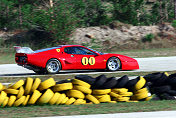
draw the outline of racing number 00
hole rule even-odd
[[[82,60],[82,64],[85,65],[89,65],[87,64],[91,65],[94,65],[95,63],[95,58],[94,57],[86,58],[88,57],[83,57]]]

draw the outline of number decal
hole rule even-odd
[[[88,58],[87,57],[83,57],[82,59],[82,63],[83,65],[87,65],[88,63]]]
[[[57,52],[60,52],[60,49],[56,49]]]
[[[94,57],[90,57],[89,60],[89,65],[94,65],[95,63],[95,58]]]
[[[94,65],[95,63],[95,58],[94,57],[86,58],[88,57],[83,57],[82,60],[82,64],[85,65],[89,65],[87,64],[91,65]]]

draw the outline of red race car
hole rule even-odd
[[[102,53],[86,47],[79,45],[61,45],[57,47],[48,48],[34,51],[27,47],[25,47],[15,46],[16,51],[15,58],[16,63],[19,65],[34,71],[35,72],[39,74],[49,73],[53,74],[57,73],[61,70],[75,70],[75,69],[79,70],[86,69],[86,70],[91,69],[106,69],[111,71],[122,70],[130,70],[139,69],[139,67],[138,63],[135,59],[122,55],[118,54]]]

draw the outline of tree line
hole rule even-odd
[[[16,29],[25,29],[38,28],[50,32],[55,40],[54,41],[62,40],[66,41],[68,37],[75,28],[80,27],[98,26],[103,25],[108,25],[114,21],[118,21],[129,24],[136,25],[153,25],[165,22],[172,22],[176,17],[176,0],[157,0],[154,2],[149,4],[148,0],[0,0],[0,29],[6,28],[11,30]]]

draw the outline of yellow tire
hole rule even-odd
[[[133,92],[125,92],[127,93],[119,94],[124,97],[128,97],[133,95]]]
[[[84,100],[83,99],[82,104],[86,104],[86,100]]]
[[[86,82],[83,81],[78,79],[73,79],[72,82],[74,85],[79,85],[89,88],[92,86]]]
[[[144,92],[148,92],[148,89],[147,88],[143,88],[141,89],[140,89],[134,92],[135,94],[139,94]]]
[[[115,97],[115,98],[122,97],[122,96],[114,92],[110,92],[110,96]]]
[[[163,73],[167,76],[168,76],[170,75],[166,72]]]
[[[7,104],[10,108],[14,103],[16,99],[16,96],[12,95],[12,97],[11,95]]]
[[[125,93],[128,92],[128,89],[124,88],[114,88],[116,89],[112,89],[112,92],[119,94]]]
[[[120,102],[125,102],[129,101],[130,97],[122,97],[115,99]]]
[[[130,100],[126,102],[135,102],[135,103],[140,101],[136,101]]]
[[[28,95],[30,93],[32,86],[33,82],[33,78],[28,77],[26,80],[25,89],[25,93],[24,91],[25,95]]]
[[[64,104],[70,99],[67,97],[63,99],[60,104]]]
[[[102,95],[93,95],[95,98],[99,99],[103,97],[104,95],[108,95],[109,94],[106,94]]]
[[[142,93],[136,94],[131,97],[132,100],[140,100],[148,97],[148,92],[144,92]]]
[[[88,102],[90,103],[85,103],[88,104],[93,104],[93,102]]]
[[[84,104],[84,100],[82,99],[78,99],[74,101],[76,102],[73,103],[73,105],[77,105]]]
[[[108,103],[117,103],[117,101],[108,101]]]
[[[74,104],[73,103],[77,100],[74,98],[69,98],[71,99],[67,100],[65,104],[68,105]]]
[[[78,90],[82,92],[87,94],[91,94],[92,92],[92,90],[86,87],[78,85],[74,85],[73,89]]]
[[[3,85],[3,87],[0,91],[2,91],[6,89],[8,89],[6,88],[8,87]]]
[[[52,98],[50,99],[48,103],[52,105],[56,103],[61,94],[57,92],[56,92]]]
[[[66,91],[68,92],[66,93],[68,97],[71,97],[83,99],[85,98],[85,96],[81,91],[75,90],[68,90],[70,91]]]
[[[0,106],[2,104],[4,100],[7,96],[7,93],[3,91],[1,91],[0,98]]]
[[[53,91],[51,89],[47,89],[43,95],[38,99],[38,103],[40,104],[44,104],[49,102],[49,101],[54,95]]]
[[[73,88],[73,87],[72,83],[64,83],[62,84],[58,84],[52,87],[52,89],[54,92],[68,90]]]
[[[145,97],[145,101],[148,101],[152,99],[153,97],[154,96],[150,96],[146,98]]]
[[[41,91],[49,88],[55,85],[56,83],[54,79],[52,78],[50,78],[42,82],[39,86],[39,90]]]
[[[111,100],[111,99],[110,95],[104,95],[99,99],[97,100],[100,102],[110,102]]]
[[[92,92],[92,94],[103,95],[103,94],[107,94],[111,92],[111,89],[94,89]]]
[[[36,102],[42,94],[43,93],[41,93],[37,90],[35,90],[32,95],[30,99],[29,100],[28,104],[35,104]]]
[[[24,80],[20,80],[14,84],[8,88],[14,89],[17,89],[23,85],[24,85]]]
[[[143,77],[142,78],[141,75],[139,80],[134,87],[135,90],[139,90],[140,89],[145,85],[146,81]]]
[[[86,95],[86,97],[84,97],[95,104],[99,104],[100,102],[96,99],[98,98],[96,98],[92,95],[88,94],[90,95]]]
[[[23,103],[21,104],[24,106],[26,106],[29,100],[30,96],[31,95],[27,95]]]
[[[25,100],[26,96],[22,96],[22,97],[18,99],[14,102],[13,106],[17,106],[16,107],[21,105]]]
[[[5,107],[8,103],[9,97],[6,97],[3,102],[2,105],[2,107]]]
[[[66,97],[67,96],[63,93],[64,94],[61,94],[56,102],[57,106],[59,104],[61,104],[61,103]]]
[[[15,95],[19,93],[19,90],[13,89],[5,89],[4,91],[8,94],[14,94]]]
[[[19,98],[23,96],[24,94],[24,90],[23,86],[21,86],[17,95],[17,98]]]
[[[41,82],[42,81],[38,78],[36,78],[31,88],[31,92],[29,93],[33,93],[36,89],[37,91],[37,89],[39,86]]]

